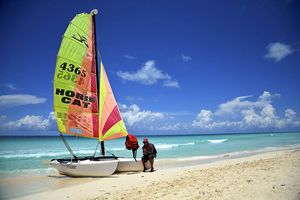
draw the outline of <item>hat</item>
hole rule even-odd
[[[143,143],[147,143],[148,141],[147,137],[146,139],[145,137],[143,140]]]

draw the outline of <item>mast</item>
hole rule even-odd
[[[95,54],[96,70],[97,87],[98,101],[98,118],[99,116],[100,100],[100,95],[99,95],[100,90],[99,75],[99,65],[98,60],[97,47],[96,30],[96,23],[95,16],[97,15],[98,11],[97,9],[93,9],[91,12],[92,17],[93,21],[94,35],[95,48],[94,50]],[[105,152],[104,141],[100,141],[101,147],[101,155],[105,156]],[[100,123],[100,122],[101,121],[97,122]],[[99,132],[99,127],[98,130]]]

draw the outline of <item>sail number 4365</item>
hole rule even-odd
[[[60,67],[62,70],[65,70],[69,72],[73,72],[78,75],[82,75],[80,76],[85,77],[86,75],[86,70],[83,69],[81,72],[80,67],[75,67],[75,65],[73,64],[69,64],[69,65],[65,62],[61,64]]]
[[[80,67],[75,67],[75,65],[73,64],[69,64],[65,62],[61,64],[60,67],[63,70],[58,70],[57,77],[57,78],[62,79],[62,78],[66,80],[70,80],[71,78],[71,81],[76,82],[77,75],[81,75],[79,76],[84,77],[86,76],[86,71],[85,69],[81,70]],[[72,75],[70,73],[76,73]],[[63,72],[65,71],[66,73]]]

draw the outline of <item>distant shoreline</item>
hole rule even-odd
[[[253,132],[237,133],[239,132],[233,133],[213,133],[195,134],[160,134],[162,135],[156,134],[135,134],[136,136],[141,137],[161,137],[180,136],[209,136],[228,135],[246,135],[265,134],[278,134],[295,133],[299,133],[300,135],[300,130],[298,131],[286,131],[274,132],[270,131],[262,132]],[[2,137],[60,137],[58,132],[57,131],[57,135],[29,135],[31,134],[25,135],[0,135],[0,139]],[[64,134],[64,136],[69,137],[75,137],[72,135]],[[26,132],[25,130],[24,132]]]

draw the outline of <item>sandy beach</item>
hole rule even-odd
[[[47,191],[26,196],[22,196],[20,199],[91,199],[95,200],[110,199],[173,199],[177,198],[184,199],[292,199],[300,199],[300,150],[287,150],[264,153],[241,158],[228,159],[211,163],[192,166],[182,166],[169,169],[158,169],[153,173],[134,173],[116,174],[110,177],[104,178],[72,178],[65,180],[66,185],[61,182],[59,186]],[[50,179],[59,177],[46,177]]]

